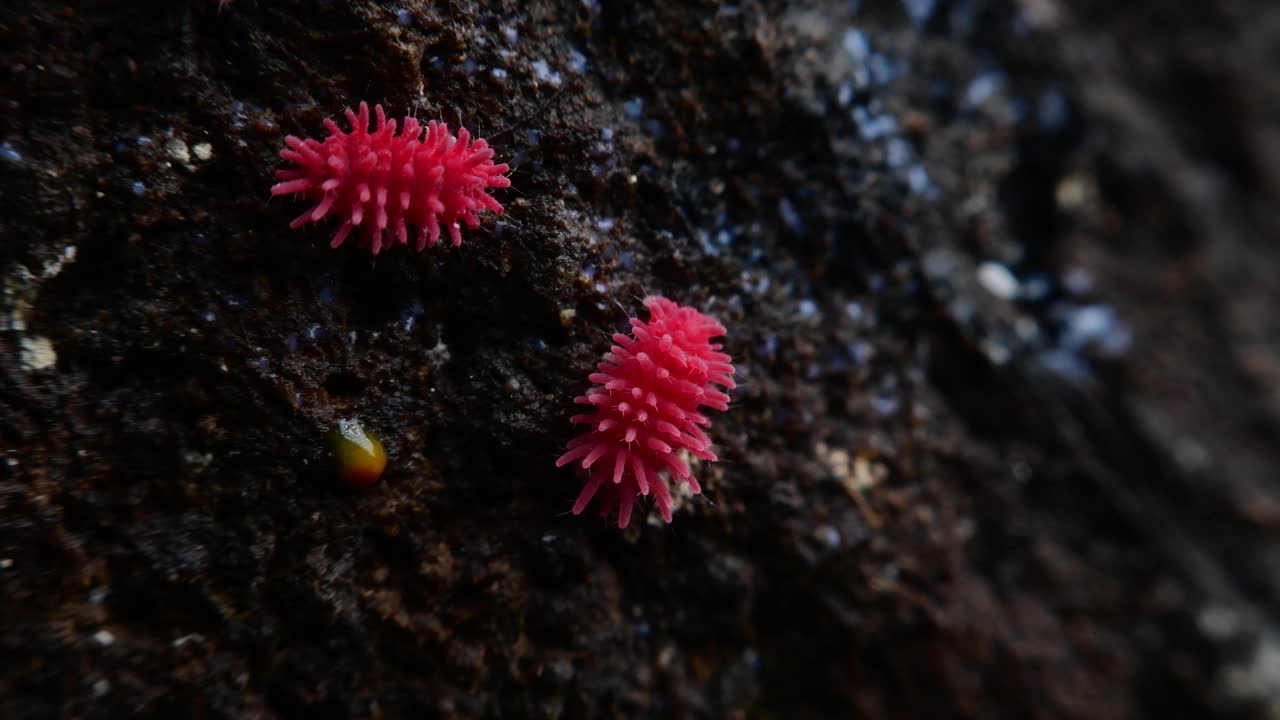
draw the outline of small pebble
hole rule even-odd
[[[935,12],[936,4],[936,0],[903,0],[904,7],[912,20],[918,24],[926,24]]]
[[[858,63],[864,62],[870,53],[870,45],[864,33],[860,30],[856,28],[851,28],[846,30],[842,38],[842,46],[845,51],[853,62]]]
[[[1019,282],[1009,269],[1003,265],[995,262],[988,261],[983,263],[978,267],[977,274],[978,280],[988,292],[1004,300],[1011,300],[1018,295],[1019,287]]]
[[[41,336],[23,336],[20,341],[20,365],[25,369],[31,371],[45,370],[54,366],[57,361],[57,355],[51,342],[48,338]]]
[[[780,218],[786,227],[796,234],[802,234],[804,231],[804,223],[799,213],[788,198],[784,197],[778,201],[778,210]]]
[[[815,531],[815,537],[829,549],[835,549],[839,547],[841,543],[841,536],[838,530],[828,525],[821,525]]]
[[[643,116],[644,110],[644,100],[639,97],[635,97],[624,103],[624,111],[629,118],[633,120],[638,120]]]
[[[191,159],[190,151],[186,143],[180,139],[175,138],[168,141],[165,145],[165,153],[173,160],[185,164],[189,164]]]
[[[542,59],[538,59],[531,62],[531,65],[538,80],[558,87],[562,82],[562,78],[559,72],[552,70],[546,60]]]
[[[971,107],[976,107],[981,105],[997,93],[1004,79],[999,74],[992,72],[985,72],[974,78],[970,83],[965,92],[965,103]]]

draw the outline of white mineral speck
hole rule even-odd
[[[1076,295],[1081,295],[1089,293],[1093,287],[1093,279],[1091,273],[1086,269],[1079,267],[1072,267],[1065,272],[1062,278],[1062,282],[1067,291]]]
[[[909,186],[912,191],[919,194],[923,194],[929,191],[931,187],[930,179],[927,170],[919,163],[908,168],[906,178]]]
[[[967,105],[971,107],[976,107],[981,105],[997,93],[1004,79],[998,74],[993,72],[987,72],[979,75],[972,80],[966,89],[964,98]]]
[[[789,229],[795,233],[800,234],[804,232],[804,225],[803,220],[791,201],[787,197],[779,198],[778,205],[778,212],[781,220]]]
[[[1238,613],[1232,608],[1222,605],[1211,605],[1201,609],[1197,617],[1198,624],[1202,632],[1207,636],[1218,641],[1227,641],[1240,630],[1241,619]]]
[[[870,46],[865,34],[861,31],[855,28],[850,28],[842,35],[842,47],[853,62],[860,63],[865,61],[870,52]]]
[[[20,363],[23,368],[30,371],[44,370],[56,364],[57,358],[56,353],[49,339],[41,336],[30,336],[21,338],[21,348]]]
[[[548,83],[554,86],[558,86],[562,83],[562,78],[559,72],[552,70],[546,60],[542,59],[538,59],[531,62],[531,65],[538,80]]]
[[[1001,264],[989,261],[983,263],[978,267],[977,274],[978,279],[985,289],[994,295],[1005,300],[1011,300],[1018,294],[1019,282],[1007,267]]]
[[[924,24],[933,16],[936,5],[936,0],[904,0],[904,5],[907,12],[916,23],[920,24]]]
[[[815,532],[815,537],[829,549],[834,549],[840,546],[841,540],[841,536],[838,530],[828,525],[820,525]]]
[[[365,431],[361,423],[355,419],[340,419],[338,423],[338,431],[342,438],[351,443],[370,453],[374,452],[374,447],[372,441]]]
[[[190,151],[187,145],[183,140],[175,138],[165,143],[165,153],[173,160],[185,164],[189,164],[191,159]]]
[[[200,633],[190,633],[177,638],[171,642],[172,647],[176,648],[180,648],[190,643],[202,643],[206,639]]]

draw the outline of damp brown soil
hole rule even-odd
[[[1279,551],[1280,223],[1280,12],[1261,0],[1198,3],[1007,0],[737,2],[252,0],[118,3],[14,0],[0,23],[0,709],[2,718],[608,718],[1256,718],[1280,708]],[[573,430],[567,419],[608,337],[657,292],[719,317],[740,373],[732,407],[711,428],[722,461],[698,466],[705,494],[681,497],[670,526],[644,504],[631,529],[568,512],[582,479],[552,463]],[[323,121],[358,100],[472,129],[514,166],[502,218],[489,217],[456,248],[370,253],[326,245],[330,228],[286,229],[299,207],[268,192],[285,134],[319,135]],[[350,418],[381,438],[390,461],[379,485],[357,493],[337,482],[325,437]]]

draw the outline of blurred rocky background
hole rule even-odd
[[[1280,8],[1268,1],[1066,0],[526,0],[182,0],[170,2],[7,0],[0,32],[0,718],[42,718],[1280,718],[1280,150]],[[646,293],[662,293],[721,318],[741,374],[733,406],[713,426],[722,462],[699,468],[706,496],[683,498],[669,527],[647,508],[625,533],[600,518],[567,514],[582,480],[552,462],[574,430],[567,419],[593,365]],[[514,166],[505,214],[466,234],[461,248],[379,254],[326,247],[331,228],[286,229],[299,207],[267,193],[285,134],[321,135],[322,120],[361,100],[471,128]],[[384,441],[390,464],[378,486],[358,494],[337,483],[324,437],[342,419],[355,419]]]

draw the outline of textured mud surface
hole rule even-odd
[[[523,717],[1000,718],[1263,717],[1280,711],[1278,546],[1280,223],[1280,12],[1261,0],[1193,4],[1075,0],[796,2],[274,2],[18,3],[0,16],[0,451],[0,717]],[[631,530],[567,513],[580,481],[551,463],[574,429],[566,421],[609,332],[655,291],[698,306],[727,324],[742,387],[713,429],[723,462],[701,470],[706,497],[684,498],[670,527],[645,508]],[[267,194],[284,134],[318,134],[322,119],[361,99],[473,129],[516,167],[504,217],[467,234],[462,247],[424,253],[329,251],[327,229],[286,230],[298,207]],[[340,418],[357,418],[384,440],[391,463],[375,490],[354,494],[335,482],[324,435]]]

